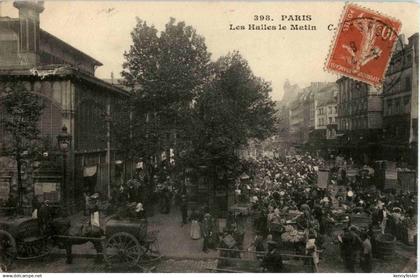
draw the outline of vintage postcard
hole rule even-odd
[[[68,1],[0,0],[0,270],[3,276],[36,278],[63,273],[116,276],[120,273],[271,273],[318,275],[328,273],[388,273],[394,277],[417,277],[418,173],[419,3],[412,1],[385,2],[303,1]]]

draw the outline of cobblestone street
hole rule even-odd
[[[217,253],[214,249],[208,253],[201,252],[202,244],[202,240],[192,240],[189,235],[190,224],[181,226],[181,220],[179,211],[173,207],[171,214],[163,214],[157,213],[149,219],[152,228],[159,230],[159,239],[160,251],[164,257],[158,264],[146,267],[146,272],[152,268],[151,272],[164,273],[184,273],[199,272],[197,273],[209,272],[213,269],[217,268]],[[116,272],[140,272],[139,268],[131,269],[110,269],[106,267],[104,263],[96,263],[92,255],[96,254],[90,243],[73,247],[75,257],[72,265],[68,265],[65,261],[64,251],[60,250],[54,249],[52,254],[40,261],[36,260],[32,261],[17,261],[10,270],[12,272],[33,272],[38,273],[59,272],[63,273],[68,272],[72,273],[77,272],[97,273]],[[373,264],[373,272],[381,273],[386,272],[416,272],[417,266],[415,248],[397,244],[396,247],[396,252],[394,256],[385,260],[374,259]],[[320,272],[327,273],[338,273],[345,272],[344,264],[340,256],[338,247],[330,239],[319,264]],[[245,245],[249,244],[254,234],[250,226],[245,236]],[[82,216],[74,216],[74,220]],[[356,267],[356,272],[361,270]],[[297,262],[289,261],[292,264]]]
[[[105,264],[95,262],[93,258],[89,258],[79,257],[75,258],[74,263],[70,265],[65,263],[65,259],[51,256],[41,261],[29,261],[31,262],[18,261],[14,266],[12,270],[13,272],[22,273],[48,273],[52,272],[67,273],[79,273],[77,272],[94,273],[121,272],[141,272],[138,268],[127,270],[115,270],[106,268]],[[165,273],[200,273],[209,272],[209,268],[215,268],[217,263],[215,259],[203,260],[184,260],[166,259],[168,260],[163,260],[152,269],[152,272]]]

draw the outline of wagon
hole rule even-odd
[[[107,264],[112,267],[119,266],[126,266],[128,267],[139,266],[157,261],[161,258],[157,237],[158,231],[149,225],[145,219],[124,219],[112,218],[106,222],[105,229],[106,241],[104,247],[104,258]]]
[[[37,220],[30,217],[11,217],[0,220],[0,262],[2,266],[7,268],[16,259],[22,260],[39,259],[49,254],[49,249],[47,245],[47,237],[42,235]]]
[[[52,234],[43,235],[40,230],[38,219],[33,219],[30,217],[15,217],[7,219],[0,220],[0,268],[7,269],[15,259],[24,260],[35,259],[39,259],[49,254],[50,250],[48,246],[54,245],[58,241],[67,241],[80,242],[72,244],[82,244],[90,241],[99,244],[103,246],[103,256],[108,266],[113,267],[132,267],[136,266],[140,267],[146,264],[155,262],[161,258],[159,251],[157,236],[158,230],[151,228],[145,219],[126,219],[110,218],[105,225],[105,236],[97,237],[78,236],[57,234]]]

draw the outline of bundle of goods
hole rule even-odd
[[[286,216],[286,222],[289,223],[294,223],[296,218],[304,213],[298,210],[289,210],[285,216]]]
[[[350,221],[349,220],[348,213],[345,211],[341,209],[336,209],[338,210],[331,210],[332,216],[336,222],[341,223]]]
[[[367,227],[371,224],[372,220],[370,215],[364,212],[360,213],[354,214],[351,214],[350,219],[351,217],[351,223],[354,225],[361,227]]]
[[[285,242],[289,242],[294,243],[301,242],[305,240],[305,234],[304,232],[300,232],[292,226],[291,225],[287,225],[286,227],[285,225],[285,231],[281,236],[282,241]]]

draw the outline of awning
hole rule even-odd
[[[97,171],[97,165],[93,166],[84,167],[83,172],[83,177],[91,177],[95,175]]]

